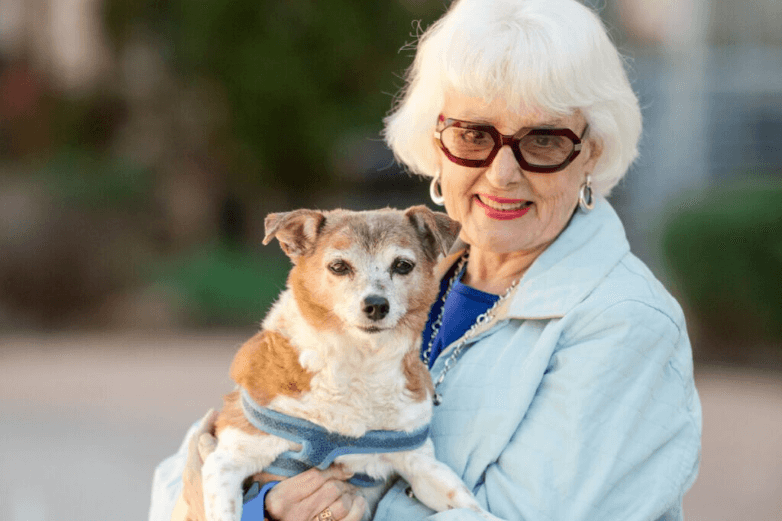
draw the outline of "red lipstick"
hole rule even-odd
[[[479,194],[473,197],[476,204],[483,209],[487,217],[497,220],[512,220],[523,216],[528,212],[532,204],[531,202],[520,199],[512,199],[488,195],[489,194]],[[500,210],[487,205],[480,199],[483,198],[501,204],[512,204],[527,203],[519,209],[509,210]]]

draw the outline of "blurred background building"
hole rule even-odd
[[[401,171],[380,139],[381,121],[391,106],[413,54],[415,39],[449,4],[440,0],[387,0],[383,3],[342,0],[243,0],[200,2],[184,0],[0,0],[0,380],[11,382],[0,388],[0,406],[12,407],[5,418],[26,418],[25,405],[61,394],[58,383],[39,396],[24,389],[26,369],[49,366],[45,354],[84,342],[129,364],[134,348],[162,335],[183,352],[183,337],[203,346],[218,331],[251,332],[283,285],[289,263],[276,246],[260,247],[264,214],[304,207],[355,209],[428,203],[427,183]],[[645,116],[640,158],[610,198],[626,225],[632,248],[667,285],[685,307],[699,368],[726,363],[761,370],[774,397],[782,367],[782,2],[777,0],[586,0],[602,17],[625,58]],[[12,492],[8,480],[0,478],[0,520],[50,519],[51,509],[36,506],[35,491]],[[152,371],[159,382],[164,350],[142,349],[133,371]],[[0,433],[13,446],[23,437],[20,420]],[[205,367],[229,360],[233,343],[214,360],[198,350]],[[767,477],[782,484],[782,467],[777,465]],[[177,423],[165,434],[176,439],[184,429]],[[108,374],[121,369],[109,363],[94,370]],[[156,432],[139,412],[133,421]],[[117,330],[136,339],[116,342]],[[175,448],[163,445],[152,461]],[[0,455],[0,466],[11,465],[10,456]],[[769,430],[782,433],[779,420]]]

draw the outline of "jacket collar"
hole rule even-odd
[[[561,317],[583,300],[620,261],[630,250],[623,226],[615,211],[603,197],[597,197],[594,209],[587,213],[576,210],[570,222],[559,236],[533,263],[523,277],[511,298],[500,306],[496,314],[498,318],[531,318],[536,319]],[[466,248],[467,244],[458,239],[446,257],[438,266],[438,273],[441,278]]]

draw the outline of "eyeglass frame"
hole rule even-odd
[[[554,173],[562,170],[575,160],[581,151],[584,138],[589,128],[589,124],[586,125],[580,137],[568,128],[530,128],[529,131],[519,137],[519,133],[525,129],[523,128],[513,135],[502,135],[493,125],[479,124],[452,118],[445,118],[441,114],[437,120],[443,123],[443,128],[434,132],[434,136],[440,148],[449,160],[458,165],[475,168],[486,167],[490,165],[501,148],[506,145],[510,146],[517,161],[523,170],[536,173]],[[532,165],[525,160],[519,146],[520,140],[529,135],[564,136],[573,142],[574,148],[566,159],[558,165],[548,166]],[[487,157],[482,160],[463,159],[452,154],[446,147],[442,140],[442,132],[451,127],[464,128],[486,132],[494,139],[494,147]]]

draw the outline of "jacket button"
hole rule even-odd
[[[413,498],[415,497],[411,486],[408,486],[404,491],[408,498]]]

